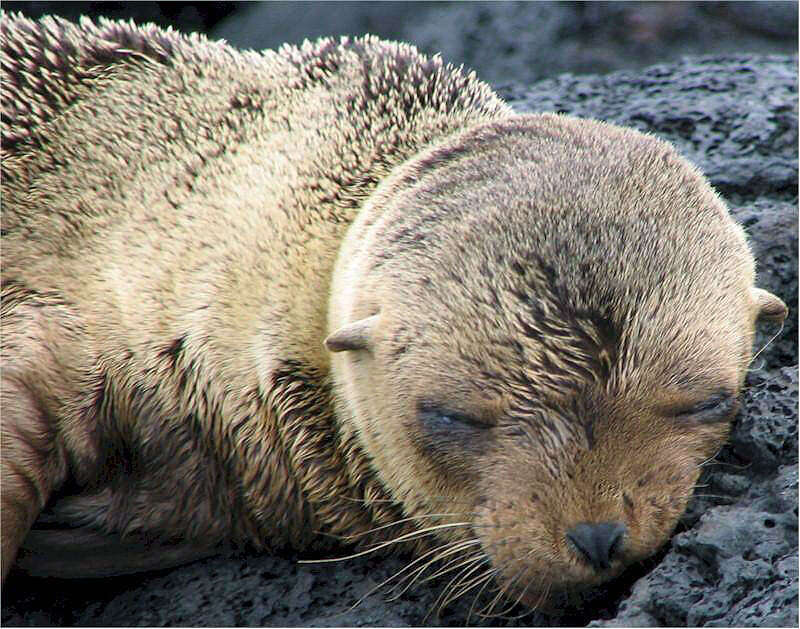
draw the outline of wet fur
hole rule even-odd
[[[262,54],[237,52],[222,44],[130,24],[82,21],[79,27],[55,18],[34,22],[7,14],[3,18],[3,534],[5,563],[52,492],[79,486],[52,505],[57,519],[103,532],[215,544],[224,541],[251,546],[308,548],[322,534],[342,536],[397,518],[399,511],[371,471],[359,444],[339,435],[329,400],[328,355],[323,347],[328,287],[339,240],[361,203],[386,173],[429,142],[464,126],[509,113],[485,85],[407,46],[368,39],[338,42],[329,40]],[[367,500],[363,507],[342,497]],[[77,573],[93,568],[71,564]]]
[[[516,117],[482,125],[428,150],[391,175],[373,195],[344,240],[331,296],[330,329],[370,321],[370,330],[358,329],[358,346],[334,355],[333,370],[337,375],[337,415],[367,443],[393,495],[402,495],[407,512],[424,513],[432,508],[425,497],[446,495],[467,514],[506,591],[535,607],[554,593],[601,582],[661,547],[684,510],[702,464],[722,446],[736,406],[711,422],[681,416],[684,410],[720,389],[737,395],[749,364],[755,319],[768,314],[754,285],[754,265],[743,232],[702,176],[662,140],[601,123],[546,114]],[[582,563],[566,542],[565,531],[579,522],[623,521],[627,528],[623,556],[602,575]],[[426,430],[420,409],[433,406],[489,427],[481,431],[457,424]],[[463,530],[442,530],[441,537],[464,540]],[[775,312],[786,313],[779,300],[770,295]]]

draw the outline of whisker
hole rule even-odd
[[[419,539],[435,533],[435,531],[448,528],[454,528],[467,526],[471,526],[471,522],[460,522],[456,523],[438,525],[415,531],[402,535],[394,539],[379,544],[373,548],[358,552],[347,556],[336,558],[312,560],[298,560],[298,563],[310,564],[317,563],[329,563],[347,560],[367,555],[392,545],[414,539]]]
[[[507,585],[503,587],[498,586],[497,593],[493,599],[489,603],[476,613],[476,615],[482,618],[491,618],[491,612],[494,608],[498,600],[504,595]]]
[[[452,596],[443,603],[443,607],[453,602],[463,595],[489,578],[494,577],[494,571],[491,567],[489,559],[485,556],[478,563],[473,570],[473,571],[481,567],[486,564],[489,564],[488,570],[474,577],[468,581],[464,580],[472,573],[468,573],[463,576],[459,584],[462,588],[456,592],[454,587],[453,590]]]
[[[513,589],[523,576],[528,572],[529,568],[524,565],[502,589],[498,588],[498,593],[491,602],[478,611],[477,615],[486,618],[500,618],[511,620],[522,618],[541,606],[548,596],[551,589],[551,584],[547,584],[545,575],[539,575],[537,589],[541,592],[536,603],[518,615],[512,616],[506,615],[512,610],[519,605],[533,583],[534,579],[529,579],[527,584],[512,602],[509,598],[509,606],[499,612],[492,612],[495,607],[511,589]],[[521,564],[535,552],[532,548],[524,556],[510,559],[493,570],[493,577],[499,573],[510,564],[517,563]],[[478,599],[477,596],[470,609],[470,615]],[[486,582],[479,593],[480,596],[487,584]]]
[[[485,557],[484,553],[480,551],[477,551],[465,559],[457,557],[450,560],[439,570],[433,574],[425,578],[421,583],[426,583],[453,571],[465,563],[473,561]]]
[[[696,467],[701,468],[709,464],[716,462],[716,457],[720,454],[721,450],[721,449],[716,452],[710,457],[698,464]]]
[[[443,602],[454,583],[459,579],[464,572],[470,571],[471,562],[462,572],[453,577],[443,589],[430,609],[422,621],[426,622],[435,608],[437,611],[437,618],[443,609]],[[479,564],[471,568],[472,572],[481,565]]]
[[[368,592],[361,597],[349,608],[343,613],[347,613],[353,610],[357,607],[367,598],[383,587],[388,583],[399,576],[404,572],[412,567],[416,563],[422,560],[429,555],[439,551],[444,547],[438,547],[429,551],[383,581],[369,590]],[[446,544],[444,548],[454,545],[460,545],[464,543],[460,541],[457,541]],[[392,598],[387,600],[393,600]]]
[[[506,618],[506,614],[512,610],[518,604],[518,600],[512,602],[510,598],[504,596],[508,605],[507,607],[493,614],[493,617],[498,618]],[[515,577],[512,583],[516,585],[522,575],[522,571],[519,571]],[[523,591],[523,593],[526,592],[530,584],[530,581]]]
[[[422,566],[416,569],[397,584],[392,591],[390,600],[394,600],[400,596],[411,587],[424,572],[432,565],[446,556],[460,551],[463,549],[473,545],[480,544],[480,540],[469,540],[458,542],[454,547],[450,548],[445,552],[438,554]],[[442,547],[440,547],[423,555],[420,559],[423,559],[432,553],[440,551]],[[401,587],[402,581],[407,579],[408,581],[398,592],[396,588]],[[458,557],[449,561],[447,565],[453,561],[457,561]],[[426,579],[424,582],[430,579]]]
[[[489,618],[497,616],[491,613],[497,604],[505,595],[508,590],[514,586],[519,578],[526,569],[524,566],[523,568],[518,571],[512,579],[508,581],[504,587],[500,590],[491,603],[489,608],[484,617]],[[479,611],[478,615],[482,615]]]
[[[521,602],[531,585],[533,579],[529,579],[527,584],[514,601],[514,602],[510,604],[506,611],[500,613],[504,615],[509,612],[518,606]],[[520,618],[529,612],[524,613],[514,617],[509,617],[509,619],[513,619]],[[543,582],[543,577],[541,577],[539,582]]]
[[[449,605],[470,590],[470,588],[474,587],[474,578],[469,582],[473,584],[466,588],[464,581],[474,572],[482,567],[487,562],[486,558],[482,561],[478,561],[470,570],[465,573],[459,574],[457,583],[452,586],[448,586],[448,590],[450,590],[450,594],[444,599],[439,607],[440,610],[443,610]],[[478,578],[482,578],[485,574],[481,574]],[[459,586],[462,589],[458,590]]]
[[[509,620],[518,620],[523,618],[533,613],[536,608],[541,604],[544,598],[540,597],[539,601],[537,602],[536,606],[528,609],[523,609],[523,611],[516,615],[510,616],[503,616],[504,619]]]
[[[350,496],[340,496],[341,499],[353,502],[356,502],[368,505],[371,504],[394,504],[398,506],[402,504],[393,499],[374,499],[358,498]],[[457,505],[467,504],[472,505],[472,503],[467,501],[458,501],[454,500],[450,497],[444,496],[429,496],[424,499],[428,502],[446,502],[450,504]]]
[[[478,593],[470,606],[470,612],[466,619],[470,618],[478,601],[489,583],[494,583],[496,586],[497,595],[494,600],[486,604],[480,611],[474,612],[476,616],[486,617],[483,612],[487,607],[494,606],[498,598],[503,596],[505,589],[500,587],[497,583],[495,579],[509,564],[518,563],[522,561],[520,558],[510,558],[499,565],[491,568],[488,572],[488,577]],[[529,556],[533,551],[528,552]]]
[[[737,470],[744,471],[750,469],[753,463],[748,463],[744,465],[741,465],[729,462],[723,461],[715,461],[716,466],[717,465],[729,467]]]
[[[373,499],[357,498],[349,496],[340,496],[340,498],[344,500],[366,504],[384,504],[388,503],[399,504],[396,500],[390,499]]]
[[[505,609],[497,613],[495,617],[511,620],[511,619],[520,618],[530,612],[525,610],[525,612],[516,616],[508,616],[507,614],[509,613],[518,606],[530,587],[531,582],[530,579],[528,583],[513,602],[509,601],[509,606]],[[537,604],[541,604],[542,600],[541,596]]]
[[[549,595],[552,588],[552,584],[547,583],[535,605],[531,609],[538,609],[547,599]],[[540,584],[543,584],[545,580],[543,576],[540,580]]]
[[[499,571],[495,568],[491,568],[487,571],[483,585],[474,598],[469,610],[466,623],[469,624],[472,615],[476,604],[480,598],[487,585],[493,582]]]
[[[404,523],[431,518],[446,517],[462,517],[466,515],[476,515],[472,513],[437,513],[433,514],[426,514],[407,517],[387,524],[376,527],[360,533],[344,536],[328,535],[344,541],[351,541],[375,532],[382,530]]]
[[[750,364],[752,364],[761,353],[782,333],[784,329],[785,323],[785,319],[781,324],[778,330],[767,342],[751,359]]]

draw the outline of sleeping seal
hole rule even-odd
[[[2,574],[15,562],[32,573],[68,576],[103,575],[173,565],[228,548],[330,552],[333,538],[358,548],[405,546],[462,570],[452,592],[476,592],[492,581],[509,597],[536,608],[557,593],[604,582],[663,545],[685,507],[702,464],[723,444],[749,362],[756,319],[783,320],[787,308],[777,297],[755,287],[754,262],[743,233],[703,176],[659,139],[599,122],[554,115],[516,115],[479,80],[409,47],[372,38],[325,40],[263,53],[238,52],[222,43],[124,23],[41,21],[2,16],[2,248]]]

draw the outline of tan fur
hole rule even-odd
[[[683,413],[720,390],[737,396],[750,360],[755,318],[783,319],[787,307],[776,297],[753,286],[755,268],[742,231],[700,174],[660,140],[597,122],[550,115],[516,117],[478,126],[410,161],[385,181],[367,203],[343,242],[331,295],[330,329],[370,316],[371,330],[366,350],[334,356],[339,420],[364,440],[389,488],[413,514],[431,512],[441,502],[455,505],[474,525],[467,535],[460,527],[440,532],[447,538],[478,538],[511,592],[535,606],[553,592],[602,581],[662,546],[684,510],[703,463],[722,446],[735,406],[710,422]],[[580,560],[566,542],[565,532],[580,522],[621,521],[627,526],[623,553],[608,572],[599,574]],[[442,431],[425,437],[419,417],[420,400],[478,419],[492,428],[461,435]]]
[[[2,478],[4,575],[36,515],[80,530],[80,544],[93,535],[143,547],[186,545],[185,559],[226,544],[263,549],[320,549],[337,536],[365,545],[439,525],[435,543],[476,539],[500,582],[535,606],[551,588],[596,583],[659,547],[683,510],[701,462],[722,445],[728,424],[673,416],[722,389],[737,394],[749,361],[755,317],[781,318],[786,306],[754,286],[753,262],[743,235],[707,183],[664,142],[608,125],[556,116],[515,116],[484,84],[407,46],[368,39],[317,42],[261,54],[241,53],[201,38],[108,22],[33,21],[3,16],[3,191]],[[562,537],[578,521],[622,520],[628,525],[623,556],[600,576],[578,561]],[[420,421],[420,403],[439,403],[492,426],[437,433]],[[96,556],[69,554],[60,536],[61,564],[50,555],[46,570],[60,574],[105,573]],[[19,561],[35,572],[37,557],[23,546]],[[46,530],[30,538],[47,554]],[[408,516],[420,518],[353,537]]]

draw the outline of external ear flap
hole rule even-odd
[[[751,288],[754,301],[758,309],[758,319],[779,323],[782,323],[788,314],[788,309],[785,303],[779,298],[770,292],[757,288]]]
[[[327,349],[332,352],[336,352],[358,350],[370,350],[373,344],[373,333],[379,317],[377,314],[346,325],[328,336],[324,342]]]

